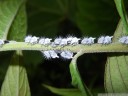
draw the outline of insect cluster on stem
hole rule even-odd
[[[25,42],[28,43],[32,44],[32,45],[37,43],[43,45],[47,46],[50,45],[53,47],[61,46],[62,47],[69,45],[74,46],[79,44],[86,45],[91,45],[95,43],[95,39],[97,38],[91,37],[85,37],[81,39],[82,38],[78,38],[74,36],[72,36],[70,35],[65,38],[64,38],[60,36],[56,38],[52,41],[52,38],[48,38],[42,37],[41,38],[34,36],[29,35],[25,37]],[[49,59],[53,58],[57,58],[61,57],[65,59],[69,59],[73,58],[73,52],[69,51],[60,51],[52,50],[48,50],[46,51],[41,51],[43,54],[45,58]],[[99,36],[97,43],[102,44],[110,44],[111,42],[111,40],[113,36],[101,36],[100,38]]]
[[[52,47],[56,47],[59,46],[63,47],[68,45],[73,46],[80,44],[85,45],[91,45],[95,43],[96,38],[92,37],[77,38],[77,37],[69,35],[66,37],[65,38],[60,36],[56,38],[53,40],[52,38],[48,38],[42,37],[40,38],[35,36],[29,35],[25,37],[24,41],[29,44],[34,45],[34,44],[38,44],[46,46],[51,45]],[[46,50],[48,51],[41,51],[45,57],[45,58],[49,59],[53,58],[57,58],[61,57],[65,59],[69,59],[73,58],[74,53],[68,50],[66,51],[50,50]],[[97,39],[97,43],[100,44],[104,45],[111,44],[112,42],[112,40],[113,36],[102,36]],[[123,44],[128,44],[128,36],[123,36],[119,38],[118,42],[119,42]],[[2,40],[1,38],[0,42],[0,46],[4,45],[6,43],[10,43],[13,41]]]

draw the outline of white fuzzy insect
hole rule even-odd
[[[102,44],[104,44],[104,40],[105,38],[106,37],[103,36],[99,37],[97,43]]]
[[[126,39],[125,44],[128,44],[128,36],[126,36]]]
[[[88,39],[88,43],[86,44],[92,45],[90,44],[94,44],[94,40],[97,38],[89,37]]]
[[[112,40],[110,40],[114,37],[112,36],[102,36],[98,38],[98,42],[96,43],[103,44],[108,44],[112,43]]]
[[[68,44],[67,42],[67,38],[63,38],[60,43],[60,46],[64,46]]]
[[[88,38],[86,37],[82,39],[81,44],[86,45],[84,44],[88,44]]]
[[[41,51],[46,59],[52,59],[50,58],[56,59],[54,58],[59,58],[59,57],[55,51],[53,50],[49,50],[47,51]]]
[[[38,43],[42,45],[44,44],[45,40],[46,39],[42,37],[41,40],[40,38]]]
[[[55,39],[54,42],[55,45],[60,45],[60,44],[62,40],[62,39],[63,38],[59,37]]]
[[[50,45],[51,44],[51,40],[53,39],[49,38],[45,38],[44,43],[44,45]]]
[[[4,40],[0,39],[0,45],[1,47],[4,43],[5,44]]]
[[[94,40],[97,38],[90,37],[88,38],[87,37],[83,38],[83,40],[81,42],[81,44],[87,45],[85,44],[89,45],[94,44]]]
[[[76,45],[80,43],[79,42],[80,38],[74,37],[73,37],[70,44],[72,45]]]
[[[112,36],[106,36],[104,42],[104,44],[108,44],[112,43],[112,40],[110,40],[114,37]]]
[[[24,40],[26,43],[30,43],[32,37],[33,36],[29,35],[27,36],[26,36]]]
[[[31,44],[35,44],[39,42],[38,41],[39,37],[33,36],[30,41]]]
[[[62,40],[62,38],[61,37],[57,37],[54,41],[55,42],[52,42],[51,46],[54,47],[58,46],[58,44],[59,46]]]
[[[121,36],[123,37],[119,38],[119,42],[124,44],[128,44],[128,36]]]
[[[68,36],[67,39],[67,44],[71,44],[71,42],[74,37],[72,36]]]
[[[61,57],[65,59],[72,59],[73,57],[73,53],[69,51],[62,51],[60,54]]]

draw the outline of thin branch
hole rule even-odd
[[[76,53],[77,52],[81,51],[80,50],[84,53],[96,53],[111,52],[128,52],[128,47],[127,45],[119,44],[121,43],[116,43],[112,44],[114,43],[107,45],[96,44],[90,45],[81,45],[81,44],[74,46],[69,45],[64,47],[59,46],[54,48],[55,47],[49,46],[51,45],[47,46],[46,46],[38,44],[32,45],[33,44],[28,44],[24,42],[18,42],[14,43],[10,43],[4,44],[5,45],[1,46],[0,51],[4,51],[19,50],[38,50],[36,51],[45,50],[63,50],[61,51],[65,50],[69,50]]]

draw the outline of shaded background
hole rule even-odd
[[[74,36],[80,37],[89,36],[97,37],[97,38],[102,35],[113,35],[115,29],[119,20],[119,18],[114,2],[114,0],[27,0],[26,8],[28,21],[28,33],[26,34],[29,34],[41,37],[43,36],[48,37],[56,38],[57,36],[61,36],[65,37],[70,34]],[[71,78],[69,70],[69,66],[70,60],[56,59],[52,60],[48,60],[44,59],[44,58],[40,52],[34,51],[24,51],[24,60],[28,75],[32,96],[57,96],[55,95],[54,95],[42,86],[42,84],[47,84],[55,87],[62,88],[72,88],[71,82]],[[84,82],[89,88],[94,93],[104,92],[104,72],[107,55],[107,54],[103,53],[101,54],[85,54],[78,59],[78,67],[79,69]],[[5,75],[7,67],[8,67],[9,58],[10,53],[6,52],[5,51],[3,55],[1,52],[0,58],[4,58],[0,65],[0,85],[1,85]],[[7,60],[4,60],[5,56]]]

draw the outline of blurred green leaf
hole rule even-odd
[[[2,38],[7,39],[19,41],[23,41],[24,37],[26,33],[26,24],[27,26],[26,20],[25,3],[25,1],[23,0],[6,0],[4,1],[0,1],[0,12],[1,32],[1,37],[4,37]],[[25,68],[23,66],[22,53],[21,51],[17,51],[17,53],[13,55],[11,62],[8,69],[4,80],[2,85],[1,92],[1,96],[30,96],[30,91],[28,82],[27,75]]]
[[[40,51],[23,51],[24,59],[24,63],[28,73],[30,76],[30,74],[33,75],[38,71],[35,70],[39,67],[37,66],[42,62],[43,62],[44,59],[43,54],[42,55]],[[30,67],[31,65],[31,69]]]
[[[75,62],[77,62],[77,58],[84,53],[81,53],[81,51],[77,53],[72,60],[70,64],[70,71],[72,79],[72,85],[75,85],[73,86],[78,87],[78,89],[82,92],[83,96],[92,96],[91,92],[90,91],[84,83],[81,78],[79,71],[77,67],[77,63]]]
[[[0,96],[30,96],[30,92],[27,76],[26,71],[24,67],[23,68],[22,58],[23,60],[22,55],[20,50],[19,53],[13,55],[11,62],[6,74],[5,79],[3,83],[1,91],[1,95]]]
[[[91,90],[93,95],[94,96],[98,96],[99,93],[105,93],[105,91],[103,87],[98,87],[94,88]]]
[[[50,0],[46,1],[47,0],[40,0],[34,1],[36,0],[30,0],[28,3],[28,17],[29,17],[28,19],[29,23],[28,21],[29,29],[28,27],[29,34],[37,35],[38,36],[42,36],[55,37],[58,31],[58,27],[60,22],[65,18],[65,16],[67,9],[68,0],[63,0],[65,1],[59,0],[54,1]]]
[[[123,54],[119,53],[121,54],[115,53],[117,54],[113,53],[115,54],[109,54],[109,58],[108,56],[106,65],[105,74],[105,87],[106,91],[111,93],[115,92],[113,93],[118,93],[123,92],[121,93],[128,92],[128,81],[127,83],[128,79],[128,56],[127,54]],[[121,20],[120,23],[118,25],[114,35],[113,42],[117,42],[118,38],[124,34],[125,34],[125,30],[126,31],[123,25],[123,23]]]
[[[80,91],[77,89],[67,89],[57,88],[47,85],[45,85],[43,84],[44,87],[48,89],[52,92],[58,95],[63,96],[83,96],[81,92],[82,91]]]
[[[10,40],[23,41],[25,36],[26,36],[27,27],[27,23],[26,12],[25,1],[20,7],[18,11],[16,17],[15,15],[15,19],[14,19],[12,24],[10,28],[10,29],[8,36],[9,41]]]
[[[0,81],[3,81],[6,73],[6,71],[10,62],[11,58],[9,57],[11,57],[13,52],[0,52],[0,59],[1,57],[0,66]],[[0,85],[2,85],[2,82],[0,82]]]
[[[29,64],[27,65],[31,64],[35,65],[39,63],[41,63],[42,59],[43,61],[43,56],[40,51],[23,51],[24,56],[25,64]]]
[[[49,1],[43,0],[29,0],[27,10],[28,8],[28,34],[31,34],[39,36],[42,36],[55,37],[61,30],[63,33],[68,34],[67,32],[63,32],[66,28],[69,30],[72,30],[72,25],[75,26],[76,29],[81,30],[83,36],[84,35],[97,36],[107,34],[111,34],[112,36],[112,32],[113,32],[117,22],[118,16],[116,12],[116,9],[113,1],[109,0],[96,0],[98,1],[90,0],[63,0],[54,0],[56,1],[48,0]],[[65,24],[66,20],[70,20],[69,21],[66,25],[67,27],[62,27],[63,24]],[[81,34],[80,31],[76,31],[80,34]],[[75,34],[74,30],[73,33]]]
[[[106,87],[106,91],[109,92],[117,92],[115,93],[124,92],[128,92],[128,81],[127,83],[128,79],[128,66],[127,68],[128,56],[126,55],[121,55],[123,54],[117,55],[119,54],[115,55],[117,54],[113,55],[109,55],[107,62],[107,66],[105,67],[107,67],[106,72],[106,76],[107,74],[106,79],[105,85]]]
[[[77,1],[76,5],[77,3],[78,10],[77,10],[75,19],[76,23],[82,32],[82,35],[97,36],[106,34],[110,34],[112,35],[114,30],[116,26],[117,19],[118,17],[115,9],[114,7],[116,6],[112,5],[115,3],[111,0],[75,0]]]
[[[17,0],[1,0],[0,3],[0,38],[7,39],[8,34],[10,29],[12,26],[16,16],[17,16],[19,10],[21,6],[24,2],[24,0],[19,0],[21,1]]]
[[[121,18],[123,23],[124,23],[124,27],[126,30],[127,35],[128,33],[128,28],[127,15],[124,4],[123,0],[114,0],[116,5],[116,7]]]

